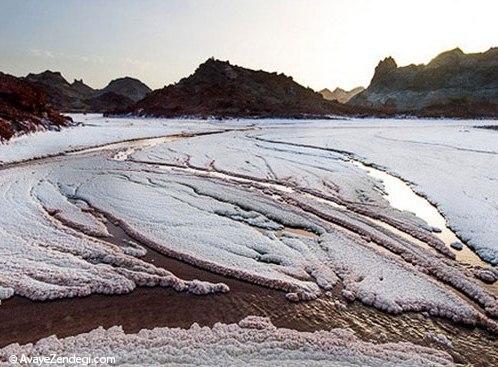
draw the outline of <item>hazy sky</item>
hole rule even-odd
[[[105,1],[89,0],[0,0],[0,70],[17,76],[48,69],[61,71],[67,79],[81,78],[93,87],[103,87],[113,78],[128,75],[139,78],[153,88],[162,87],[192,73],[198,64],[211,56],[250,68],[284,72],[302,84],[315,89],[367,85],[379,60],[391,54],[400,65],[427,62],[439,52],[459,46],[466,52],[484,51],[498,44],[498,0],[369,0],[162,0],[109,0]]]

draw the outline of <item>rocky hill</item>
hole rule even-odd
[[[59,110],[69,112],[106,112],[126,108],[150,92],[149,88],[139,80],[127,77],[114,80],[102,90],[96,90],[87,85],[81,80],[76,80],[71,84],[64,78],[60,72],[53,72],[48,70],[39,74],[29,74],[25,79],[30,82],[35,84],[47,94],[50,104]]]
[[[365,90],[366,89],[362,87],[358,87],[348,91],[347,91],[341,88],[336,88],[333,92],[326,88],[320,91],[319,93],[322,94],[323,98],[333,101],[337,101],[341,103],[346,103],[353,97],[361,92]]]
[[[92,88],[84,84],[83,81],[75,81],[71,84],[64,78],[60,72],[53,72],[48,70],[38,74],[28,74],[25,79],[30,82],[35,84],[47,94],[49,103],[56,108],[63,111],[85,111],[87,106],[83,103],[83,100],[91,96],[94,91]]]
[[[88,110],[92,112],[101,112],[110,113],[116,110],[124,108],[132,105],[136,102],[125,96],[111,92],[103,92],[96,95],[85,100],[85,104],[88,106]]]
[[[152,91],[149,87],[137,79],[129,77],[126,77],[113,80],[104,88],[100,92],[101,94],[108,93],[114,93],[126,97],[135,102],[137,102],[142,99]]]
[[[465,54],[460,49],[456,49],[442,53],[426,65],[411,65],[399,68],[394,59],[389,57],[380,62],[376,68],[375,73],[369,86],[366,90],[349,100],[349,105],[390,109],[398,113],[404,113],[422,116],[441,117],[498,117],[498,48],[493,48],[483,53]]]
[[[366,109],[349,106],[335,102],[326,100],[318,93],[295,82],[291,77],[281,74],[252,70],[230,64],[229,62],[209,59],[198,67],[194,74],[176,83],[154,91],[131,108],[119,111],[119,113],[130,113],[135,115],[148,116],[176,117],[181,116],[214,117],[220,118],[227,117],[254,117],[258,118],[269,117],[295,118],[336,115],[349,115],[365,113]]]
[[[36,131],[50,129],[56,129],[71,124],[71,119],[60,114],[49,105],[46,94],[42,90],[31,83],[7,74],[0,73],[0,141],[7,140],[11,138],[15,135]]]
[[[73,83],[70,85],[72,90],[80,95],[84,97],[89,97],[93,95],[97,91],[92,88],[84,83],[82,79],[79,80],[75,79]]]

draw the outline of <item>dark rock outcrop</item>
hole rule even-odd
[[[94,112],[98,112],[111,113],[116,110],[125,107],[133,105],[134,101],[127,97],[122,95],[111,92],[104,92],[106,93],[99,94],[93,97],[86,99],[85,101],[90,111]]]
[[[350,100],[348,104],[359,106],[390,110],[399,113],[421,116],[436,117],[460,117],[465,118],[488,117],[498,117],[498,48],[493,48],[484,53],[468,54],[463,53],[460,49],[456,49],[442,53],[426,65],[411,65],[404,67],[398,67],[395,61],[390,57],[380,62],[376,68],[371,83],[367,89]]]
[[[59,110],[67,112],[106,112],[126,108],[150,92],[149,88],[139,80],[127,77],[114,80],[102,90],[96,90],[87,85],[81,80],[76,80],[71,84],[64,78],[60,72],[53,72],[48,70],[39,74],[30,74],[24,79],[35,84],[47,94],[49,103]]]
[[[76,78],[72,84],[71,83],[71,88],[82,96],[85,97],[90,97],[95,94],[96,90],[85,84],[82,79],[78,80]]]
[[[152,92],[147,97],[135,104],[132,108],[118,111],[122,114],[130,113],[134,115],[170,117],[187,116],[226,118],[249,117],[256,118],[273,117],[296,118],[337,115],[351,115],[365,113],[365,109],[352,107],[335,102],[326,100],[318,93],[295,82],[292,78],[282,74],[251,70],[214,59],[209,59],[198,67],[195,73],[177,83]]]
[[[319,92],[323,97],[325,99],[342,103],[346,103],[352,98],[366,89],[362,87],[357,87],[349,91],[347,91],[341,88],[336,88],[333,92],[326,88],[324,89]]]
[[[111,92],[122,96],[126,97],[134,102],[138,102],[144,98],[152,91],[149,87],[139,80],[129,77],[126,77],[117,79],[111,81],[106,87],[99,91],[99,94],[103,94]]]
[[[492,125],[488,126],[476,126],[476,128],[481,128],[485,129],[494,130],[498,131],[498,125]]]
[[[57,129],[70,124],[72,120],[68,117],[63,116],[51,107],[48,103],[46,94],[39,88],[31,83],[7,74],[0,73],[0,140],[7,140],[11,138],[15,135],[42,130],[51,129]]]
[[[46,93],[50,104],[59,110],[64,111],[73,112],[86,111],[87,107],[83,100],[89,97],[94,92],[93,89],[86,85],[81,81],[75,81],[72,85],[64,78],[60,72],[53,72],[48,70],[39,74],[28,74],[25,79],[30,82],[35,84]]]

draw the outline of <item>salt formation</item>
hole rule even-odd
[[[14,289],[10,288],[0,287],[0,302],[2,299],[6,299],[12,297],[14,293]]]
[[[390,313],[409,311],[424,312],[472,325],[478,324],[494,330],[498,329],[492,318],[498,316],[497,297],[485,289],[479,279],[493,280],[496,274],[489,269],[469,270],[454,260],[449,249],[440,246],[429,225],[411,213],[396,211],[383,197],[379,183],[351,164],[347,155],[338,151],[264,141],[264,131],[230,132],[165,141],[143,142],[131,148],[125,144],[111,151],[90,150],[83,154],[65,156],[33,164],[15,166],[0,171],[0,204],[10,215],[0,217],[0,298],[9,298],[13,293],[35,299],[80,296],[96,293],[128,293],[137,286],[168,286],[198,294],[228,291],[226,285],[181,280],[169,272],[139,259],[149,247],[163,254],[213,272],[284,291],[291,301],[310,300],[334,291],[347,300],[357,300]],[[121,246],[112,245],[105,218],[116,224],[135,240]],[[287,138],[290,128],[277,125],[266,133],[273,140],[278,133]],[[175,130],[181,122],[172,122]]]
[[[162,253],[211,271],[286,291],[288,300],[306,300],[316,298],[340,283],[344,289],[344,296],[392,313],[407,311],[423,311],[469,324],[481,324],[494,328],[493,324],[471,305],[444,285],[435,281],[424,273],[432,270],[443,280],[462,290],[481,303],[492,316],[496,311],[496,298],[481,289],[470,273],[447,266],[441,258],[423,251],[416,245],[408,245],[380,231],[375,232],[367,223],[356,221],[367,237],[379,236],[380,243],[404,253],[407,259],[418,266],[404,265],[399,260],[377,252],[364,239],[353,237],[300,208],[255,189],[193,174],[150,168],[145,172],[140,164],[124,165],[120,162],[110,162],[97,157],[72,161],[72,168],[54,172],[51,177],[62,187],[68,188],[71,182],[82,182],[64,194],[88,203],[120,224],[132,237]],[[301,228],[316,235],[316,239],[286,232],[284,228]],[[355,218],[345,218],[343,224],[354,223]],[[284,230],[284,235],[276,236],[276,232]]]
[[[222,285],[183,281],[164,269],[159,268],[126,254],[124,250],[107,242],[88,236],[93,235],[108,236],[105,225],[67,200],[58,187],[46,179],[45,175],[50,173],[50,169],[33,170],[21,167],[2,172],[0,176],[0,205],[7,215],[0,216],[0,299],[10,298],[14,293],[35,300],[82,296],[94,293],[116,294],[130,292],[137,286],[159,286],[172,287],[179,291],[189,290],[195,293],[208,293],[228,290]]]
[[[54,336],[23,346],[13,344],[0,350],[0,365],[8,366],[8,358],[13,355],[30,357],[55,354],[59,357],[76,355],[98,357],[107,356],[116,357],[116,365],[149,365],[258,366],[300,366],[304,364],[308,366],[363,366],[378,367],[391,366],[401,367],[432,366],[454,366],[451,356],[445,352],[404,342],[380,344],[375,344],[362,341],[351,332],[344,329],[337,329],[312,333],[274,327],[268,319],[253,316],[245,318],[238,323],[229,325],[218,323],[211,328],[193,324],[189,329],[171,328],[158,328],[151,330],[143,330],[136,334],[125,334],[120,326],[106,330],[100,328],[86,334],[60,339]]]
[[[95,147],[109,145],[113,143],[178,134],[185,132],[191,133],[200,133],[220,130],[219,126],[205,122],[201,124],[197,121],[180,120],[138,119],[124,119],[119,118],[107,119],[97,114],[72,114],[73,121],[81,125],[65,129],[59,132],[48,131],[17,137],[5,144],[0,144],[0,164],[20,162]]]
[[[433,341],[444,347],[449,349],[453,348],[453,344],[445,335],[432,332],[427,332],[424,337],[424,339],[426,339],[430,341]]]
[[[313,203],[312,199],[302,198],[297,195],[289,195],[294,204],[315,215],[361,236],[363,239],[354,239],[356,243],[361,243],[365,240],[380,246],[399,256],[408,263],[416,266],[418,270],[430,275],[443,282],[449,284],[485,307],[486,311],[495,318],[498,314],[496,294],[489,294],[474,278],[490,283],[493,283],[498,273],[495,269],[477,267],[470,272],[465,266],[461,266],[457,263],[441,257],[410,241],[371,221],[367,218],[345,210],[321,203]]]
[[[351,210],[373,218],[380,219],[428,244],[447,256],[454,258],[454,254],[437,238],[432,235],[432,228],[411,213],[394,210],[384,198],[380,190],[379,183],[358,172],[358,168],[349,162],[350,156],[340,151],[316,149],[312,147],[276,144],[265,141],[260,137],[261,131],[244,133],[237,132],[227,133],[222,141],[216,136],[201,137],[185,140],[178,140],[169,144],[141,150],[131,156],[132,160],[143,163],[185,167],[203,171],[214,172],[255,181],[279,183],[328,199]]]
[[[396,259],[366,247],[358,246],[357,241],[347,241],[329,233],[323,239],[321,244],[327,251],[329,255],[326,262],[334,269],[341,279],[344,287],[342,293],[345,298],[349,300],[359,299],[363,303],[391,313],[399,313],[405,311],[428,312],[432,315],[446,317],[455,321],[469,324],[473,324],[482,322],[490,328],[496,330],[496,324],[491,321],[480,321],[483,317],[471,306],[462,301],[460,297],[444,288],[425,275],[404,264],[397,262]],[[494,316],[496,312],[496,299],[489,295],[489,312]]]
[[[71,227],[76,228],[88,234],[99,237],[104,237],[109,236],[106,226],[100,221],[92,215],[82,210],[74,204],[69,202],[67,198],[60,192],[61,191],[48,181],[42,180],[33,189],[34,195],[39,201],[48,214],[65,224]]]
[[[493,123],[485,121],[418,120],[413,122],[402,120],[376,120],[370,119],[361,121],[296,123],[290,128],[266,130],[258,135],[262,139],[284,143],[279,145],[280,149],[288,149],[293,146],[303,146],[349,152],[359,159],[376,164],[412,183],[412,187],[438,206],[440,210],[448,220],[452,228],[464,242],[473,248],[481,258],[494,265],[498,264],[498,228],[496,221],[498,217],[498,191],[496,183],[498,179],[498,151],[496,130],[474,128],[475,125],[489,125]]]

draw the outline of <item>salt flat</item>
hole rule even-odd
[[[339,299],[343,303],[357,301],[386,313],[417,312],[483,328],[496,333],[498,312],[496,286],[497,270],[478,259],[465,263],[438,234],[445,223],[435,225],[411,212],[397,209],[388,194],[391,187],[370,174],[359,162],[379,167],[409,182],[414,189],[434,202],[461,239],[492,265],[496,263],[497,186],[497,162],[496,131],[473,128],[474,122],[368,120],[306,121],[287,120],[201,121],[148,119],[113,119],[75,115],[83,124],[63,131],[34,134],[12,140],[9,144],[0,146],[0,206],[5,214],[0,217],[0,299],[6,302],[15,295],[38,300],[133,292],[137,286],[170,287],[177,291],[205,295],[231,291],[225,284],[181,279],[170,270],[145,261],[142,256],[152,250],[202,269],[281,291],[289,301],[304,302],[319,298]],[[116,242],[110,224],[125,232],[134,241]],[[106,337],[119,334],[119,330],[92,333]]]
[[[206,285],[200,290],[136,259],[144,250],[110,246],[104,219],[114,221],[145,246],[209,270],[286,291],[288,299],[301,300],[316,298],[340,284],[343,296],[351,300],[356,299],[389,312],[424,311],[469,323],[489,323],[481,312],[447,290],[440,282],[445,282],[480,304],[488,315],[497,314],[496,296],[482,288],[478,267],[474,273],[453,260],[455,255],[434,235],[432,227],[413,214],[394,209],[384,197],[381,184],[351,162],[346,143],[372,130],[368,121],[252,121],[216,123],[157,120],[109,120],[90,115],[83,125],[64,132],[70,139],[64,140],[51,133],[45,139],[55,139],[60,153],[73,149],[77,135],[93,135],[104,129],[107,143],[150,136],[185,134],[182,138],[146,144],[134,142],[107,146],[108,150],[88,150],[35,165],[11,166],[1,172],[3,207],[11,209],[11,215],[2,218],[4,265],[2,277],[2,299],[17,293],[36,299],[76,296],[97,292],[112,293],[130,292],[136,285],[168,285],[201,293],[225,291],[222,285]],[[395,121],[369,122],[376,127],[374,137],[381,131],[418,131],[411,121],[406,128]],[[377,225],[375,219],[388,224],[427,244],[428,250]],[[43,133],[13,140],[11,148],[23,151],[30,141],[35,147]],[[80,139],[79,149],[102,145],[103,139],[90,140]],[[104,280],[97,269],[104,269],[103,264],[113,264]],[[489,138],[476,148],[489,150],[492,143]],[[310,235],[294,234],[288,229],[299,228]],[[443,128],[424,123],[422,130]],[[88,279],[81,283],[82,269],[86,269]],[[473,242],[488,238],[480,232]],[[119,279],[111,281],[109,276],[117,271]],[[495,277],[496,273],[489,268],[486,275]],[[37,258],[37,267],[30,265]],[[13,277],[20,270],[21,278]]]
[[[363,120],[344,123],[317,122],[300,125],[300,129],[291,129],[265,132],[259,136],[264,139],[284,143],[311,146],[320,149],[331,149],[349,152],[361,161],[380,167],[411,183],[412,188],[427,197],[447,219],[449,226],[469,245],[473,247],[482,258],[493,264],[498,264],[498,137],[495,130],[473,128],[477,125],[490,125],[494,122],[476,121],[454,121],[432,120],[401,121],[383,120]]]
[[[72,114],[73,119],[77,125],[60,131],[46,131],[17,137],[5,143],[0,145],[0,163],[11,163],[50,156],[113,143],[137,139],[176,134],[215,130],[219,128],[215,124],[201,123],[197,121],[186,120],[140,119],[129,118],[125,119],[113,118],[103,118],[101,114]]]

